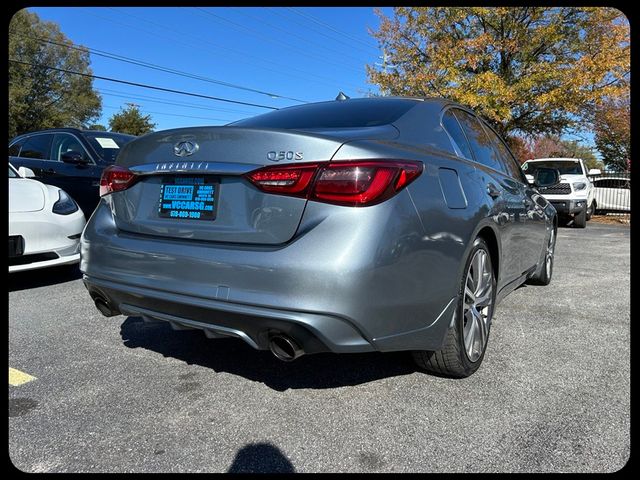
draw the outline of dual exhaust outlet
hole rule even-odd
[[[269,349],[273,355],[281,361],[290,362],[305,354],[304,350],[291,338],[282,334],[271,335],[269,339]],[[115,310],[110,306],[109,302],[97,295],[94,299],[94,303],[97,309],[106,317],[111,317],[120,314],[120,312]]]

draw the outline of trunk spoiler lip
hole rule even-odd
[[[136,175],[148,175],[167,174],[182,173],[195,174],[242,175],[251,171],[265,166],[264,164],[254,163],[211,162],[209,161],[196,162],[186,161],[160,162],[136,165],[127,168]]]

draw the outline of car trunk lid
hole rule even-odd
[[[147,135],[126,145],[118,157],[117,164],[139,174],[139,180],[129,189],[109,195],[112,209],[117,226],[122,231],[177,239],[271,245],[284,243],[294,237],[306,204],[306,199],[270,194],[260,191],[242,175],[267,165],[280,165],[305,162],[329,161],[346,139],[338,137],[303,131],[230,127],[199,127],[170,130]],[[214,208],[200,219],[185,217],[162,217],[173,211],[186,213],[193,204],[175,203],[173,199],[178,202],[188,202],[195,199],[206,200],[199,207]],[[193,152],[183,157],[175,156],[188,151]],[[176,204],[177,209],[165,208]]]

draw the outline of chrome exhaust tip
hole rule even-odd
[[[292,339],[283,335],[275,335],[270,338],[269,344],[269,348],[272,354],[281,361],[290,362],[303,355],[304,355],[304,350]]]

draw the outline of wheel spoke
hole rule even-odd
[[[482,256],[481,251],[477,251],[472,261],[474,286],[474,291],[477,291],[478,287],[481,280],[482,268]]]
[[[467,324],[465,328],[464,339],[465,349],[469,358],[473,358],[473,346],[475,339],[476,330],[475,324],[475,320],[472,314],[470,309],[465,312],[465,317],[467,320]]]

